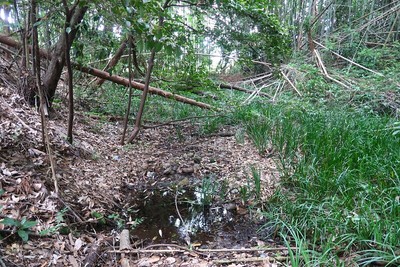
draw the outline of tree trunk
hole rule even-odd
[[[61,33],[59,38],[56,44],[51,53],[51,60],[43,79],[43,83],[47,98],[50,106],[54,97],[59,79],[60,79],[63,68],[65,64],[65,57],[66,45],[71,46],[76,35],[79,25],[83,18],[88,8],[87,6],[80,7],[79,5],[75,5],[71,10],[72,14],[69,23],[71,30],[68,35],[68,40],[66,40],[66,36],[64,32]]]

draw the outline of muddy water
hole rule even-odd
[[[155,243],[173,243],[206,247],[227,247],[242,246],[249,243],[250,240],[256,239],[258,227],[260,224],[252,220],[246,210],[239,212],[236,203],[230,203],[226,204],[218,203],[202,192],[201,188],[195,187],[196,188],[176,189],[157,189],[150,192],[140,194],[135,198],[134,205],[138,211],[137,216],[143,219],[142,223],[132,231],[132,235],[148,244]]]

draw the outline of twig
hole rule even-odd
[[[275,101],[280,91],[283,86],[283,83],[279,82],[276,90],[273,97],[272,102],[275,103]]]
[[[184,250],[180,249],[148,249],[150,250],[144,249],[134,249],[130,250],[122,250],[124,251],[118,250],[109,250],[108,253],[116,253],[120,254],[124,253],[128,254],[139,253],[169,253],[184,252]]]
[[[249,248],[231,249],[227,248],[217,249],[197,249],[197,251],[208,253],[227,252],[252,252],[256,251],[271,252],[282,251],[290,249],[291,250],[296,250],[299,248],[295,247],[286,248],[288,247],[283,247],[281,248]]]
[[[171,252],[169,253],[176,252],[184,252],[184,251],[198,255],[205,256],[209,256],[208,254],[197,251],[199,250],[194,250],[181,246],[174,244],[153,244],[155,245],[150,245],[142,249],[122,250],[112,250],[108,252],[113,253],[166,253]],[[176,248],[174,249],[149,249],[155,247],[167,247]]]
[[[2,267],[6,267],[6,266],[3,260],[2,259],[1,255],[0,257],[0,266]]]
[[[232,85],[226,85],[220,84],[219,87],[225,89],[231,89],[243,92],[250,94],[253,94],[254,92],[253,90],[249,90],[244,88]],[[272,97],[268,94],[263,92],[258,92],[259,95],[265,97],[270,98]]]
[[[238,258],[232,259],[214,260],[213,263],[216,264],[226,264],[242,262],[262,262],[267,261],[271,259],[273,259],[277,261],[282,261],[287,259],[287,257],[251,257],[247,258]]]
[[[60,194],[56,194],[57,199],[61,201],[64,206],[69,210],[80,223],[83,223],[84,222],[82,218],[65,202],[61,197],[61,196],[58,195]]]
[[[175,197],[175,205],[176,211],[178,215],[180,220],[181,220],[181,223],[184,223],[184,221],[180,213],[179,208],[177,203],[177,199],[179,188],[176,188]]]
[[[155,245],[150,245],[142,249],[122,250],[110,250],[109,253],[156,253],[177,252],[181,252],[186,251],[197,254],[203,256],[209,256],[210,253],[225,253],[238,252],[236,253],[245,252],[254,252],[258,251],[267,252],[271,252],[284,251],[289,249],[293,250],[297,250],[297,247],[292,247],[288,248],[284,247],[280,248],[256,248],[226,249],[228,248],[222,249],[191,249],[181,246],[174,244],[153,244]],[[170,247],[176,249],[150,249],[155,247]]]

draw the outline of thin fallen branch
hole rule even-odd
[[[349,86],[338,80],[330,76],[326,69],[320,56],[318,50],[314,49],[313,52],[317,60],[317,65],[320,67],[321,71],[326,78],[335,82],[349,90],[352,89]]]
[[[223,84],[219,84],[219,87],[222,89],[231,89],[243,92],[250,94],[252,94],[256,91],[246,89],[241,87],[231,85]],[[268,94],[263,92],[258,92],[258,95],[265,97],[271,98],[273,97]]]
[[[6,267],[5,263],[4,262],[1,257],[0,255],[0,266],[2,267]]]
[[[151,245],[146,247],[143,249],[122,250],[111,250],[107,252],[112,253],[121,253],[119,254],[125,253],[129,254],[136,253],[171,253],[184,252],[188,252],[194,255],[200,255],[206,257],[210,255],[204,253],[181,246],[174,244],[154,244],[156,245]],[[167,247],[171,249],[149,249],[154,247]]]
[[[69,206],[62,198],[60,195],[61,194],[56,194],[56,198],[71,212],[78,221],[79,223],[83,223],[84,221],[74,210],[74,209]]]
[[[275,261],[284,261],[288,259],[287,257],[250,257],[248,258],[238,258],[230,259],[214,260],[213,263],[216,264],[227,264],[243,262],[248,262],[246,263],[253,262],[266,262],[272,259]]]
[[[130,240],[129,230],[125,229],[121,231],[120,238],[120,250],[122,251],[131,249]],[[120,260],[121,267],[128,267],[130,266],[130,262],[128,258],[124,257],[126,256],[125,253],[121,253],[121,262]]]
[[[238,252],[236,253],[245,252],[253,252],[257,251],[264,252],[271,252],[284,251],[289,249],[286,247],[282,247],[280,248],[248,248],[232,249],[228,248],[216,249],[198,249],[196,250],[202,252],[206,253],[210,253],[229,252]],[[299,248],[295,247],[290,247],[290,250],[296,250]]]
[[[280,71],[283,77],[289,84],[297,93],[301,98],[302,96],[301,92],[296,88],[296,87],[290,80],[285,73],[281,70]]]

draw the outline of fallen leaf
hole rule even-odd
[[[80,250],[84,243],[79,237],[75,242],[74,247],[74,249],[76,252]]]
[[[77,261],[73,255],[69,255],[68,257],[69,263],[70,261],[71,266],[75,267],[79,267],[80,266]]]

